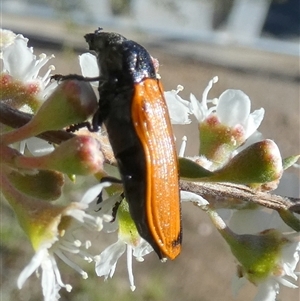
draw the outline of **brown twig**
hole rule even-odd
[[[249,207],[249,205],[257,204],[275,210],[289,210],[296,213],[300,213],[300,199],[284,197],[276,195],[266,192],[256,191],[244,185],[225,183],[214,183],[194,182],[180,181],[180,187],[182,190],[192,192],[203,197],[216,208],[227,208],[231,207],[236,209],[240,207]]]

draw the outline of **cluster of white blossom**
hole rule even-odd
[[[61,101],[64,97],[56,81],[50,81],[53,66],[49,67],[45,75],[41,76],[39,71],[54,57],[43,54],[37,59],[32,49],[27,46],[29,40],[8,30],[0,30],[2,63],[1,82],[1,101],[23,111],[37,113],[32,126],[10,132],[2,125],[1,146],[1,155],[3,159],[0,170],[0,181],[1,191],[14,210],[21,226],[31,241],[35,254],[18,278],[17,285],[21,290],[26,280],[36,271],[42,270],[41,282],[45,301],[58,300],[61,287],[71,292],[72,285],[63,282],[57,263],[57,257],[74,269],[85,279],[89,276],[72,260],[72,256],[77,256],[90,262],[94,262],[96,274],[105,278],[112,277],[115,271],[118,259],[126,252],[130,288],[134,290],[135,286],[132,268],[132,258],[142,262],[144,256],[153,251],[152,247],[140,237],[130,216],[127,203],[122,201],[114,220],[112,211],[121,199],[121,192],[117,190],[102,201],[100,211],[95,213],[92,207],[101,191],[105,190],[110,184],[106,182],[87,189],[80,202],[72,202],[68,205],[63,206],[44,201],[44,190],[33,192],[15,188],[17,179],[16,173],[21,173],[30,178],[48,168],[53,171],[43,172],[46,181],[51,182],[59,191],[58,195],[51,194],[51,198],[55,199],[62,194],[63,178],[60,174],[81,174],[90,176],[103,170],[103,154],[94,150],[99,146],[88,138],[80,137],[56,148],[36,138],[36,127],[41,132],[53,129],[60,129],[77,121],[77,112],[73,112],[65,118],[67,124],[59,124],[49,128],[52,123],[46,120],[42,110],[36,111],[47,104],[47,115],[57,111],[59,107],[52,99],[54,94]],[[173,125],[190,123],[189,115],[193,114],[198,121],[200,145],[200,153],[188,159],[195,162],[212,174],[211,178],[212,182],[231,180],[237,177],[232,175],[233,171],[248,184],[264,184],[261,180],[261,175],[266,171],[265,182],[279,181],[283,171],[282,159],[275,143],[270,140],[263,140],[262,136],[257,130],[264,118],[264,108],[251,112],[251,101],[245,93],[239,90],[227,90],[221,94],[219,98],[208,100],[208,92],[219,79],[215,76],[209,83],[203,94],[202,100],[198,101],[194,95],[190,95],[190,100],[185,100],[178,96],[183,86],[178,86],[177,90],[165,92],[165,97]],[[298,227],[291,228],[284,223],[277,213],[266,212],[261,206],[254,210],[237,210],[215,208],[199,195],[181,191],[181,203],[188,201],[196,202],[210,217],[213,223],[230,247],[238,262],[240,274],[236,277],[234,286],[236,290],[247,280],[258,286],[258,292],[254,301],[275,301],[281,284],[296,289],[297,274],[295,270],[299,260],[300,245],[297,234]],[[74,238],[74,231],[83,226],[92,231],[118,230],[118,241],[105,249],[98,255],[89,254],[90,241],[83,242]],[[87,52],[78,58],[84,76],[93,77],[98,76],[99,71],[95,56]],[[244,163],[244,158],[257,156],[257,148],[267,155],[249,166]],[[260,171],[260,175],[252,175],[252,169],[262,164],[265,170]],[[74,164],[84,153],[83,163]],[[23,156],[26,148],[30,151],[31,157]],[[179,153],[180,157],[184,157],[184,143]],[[86,144],[88,149],[81,150],[82,144]],[[76,147],[76,153],[70,150]]]

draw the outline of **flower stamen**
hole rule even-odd
[[[72,287],[70,284],[66,284],[62,281],[60,272],[57,265],[56,260],[55,261],[54,257],[50,256],[49,258],[50,260],[51,266],[52,264],[52,269],[54,273],[57,284],[61,287],[63,287],[65,288],[69,291],[71,291]]]
[[[179,154],[178,153],[179,157],[184,157],[185,152],[187,143],[187,136],[183,136],[182,139],[182,143],[180,147]]]
[[[207,97],[209,92],[213,86],[214,84],[218,82],[218,76],[216,76],[212,78],[209,82],[202,95],[202,104],[205,110],[207,110],[208,106],[207,108],[207,101],[208,103]]]
[[[134,278],[132,268],[132,248],[128,243],[127,248],[127,267],[129,279],[130,284],[130,288],[133,292],[136,288],[136,286],[134,284]]]
[[[59,258],[76,271],[80,274],[81,274],[84,279],[86,279],[88,278],[88,274],[76,264],[67,257],[64,254],[64,253],[59,250],[56,250],[55,253]]]

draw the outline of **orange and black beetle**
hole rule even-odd
[[[171,125],[161,83],[157,78],[152,59],[146,49],[137,43],[118,34],[104,32],[99,29],[92,33],[86,34],[85,37],[90,49],[96,53],[100,74],[99,79],[99,108],[93,119],[93,129],[97,129],[104,122],[114,154],[117,161],[124,187],[124,191],[131,215],[141,236],[150,243],[160,258],[167,257],[173,260],[181,251],[181,214],[179,192],[179,181],[177,157]]]

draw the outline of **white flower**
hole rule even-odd
[[[153,251],[153,249],[148,242],[141,238],[137,232],[135,225],[130,216],[127,202],[118,193],[101,201],[100,208],[98,203],[94,205],[98,215],[100,213],[104,223],[104,232],[114,232],[119,226],[118,241],[105,249],[101,254],[94,257],[96,264],[95,268],[96,273],[99,277],[104,276],[105,280],[113,277],[116,267],[118,259],[127,251],[127,265],[130,287],[132,291],[135,290],[134,279],[132,269],[132,256],[134,256],[137,261],[143,261],[144,256]],[[104,183],[96,185],[86,193],[81,202],[86,203],[86,202],[91,203],[91,201],[98,198],[99,194],[99,187],[106,187],[112,185],[108,182],[104,182]],[[117,214],[112,212],[117,209]]]
[[[296,282],[298,278],[297,274],[295,270],[299,261],[300,246],[300,242],[292,242],[283,247],[281,252],[281,256],[278,260],[277,264],[276,271],[270,274],[268,278],[256,283],[257,287],[257,292],[253,300],[254,301],[276,301],[280,290],[280,284],[294,289],[298,287],[293,281]],[[244,285],[246,281],[246,277],[242,277],[234,276],[233,283],[232,287],[235,294],[236,294],[240,287]]]
[[[30,262],[21,273],[17,282],[19,290],[22,288],[25,281],[36,271],[41,267],[42,277],[42,286],[44,298],[45,301],[55,301],[60,298],[59,291],[63,286],[69,293],[72,288],[69,284],[64,284],[61,278],[60,272],[59,272],[55,258],[52,253],[50,255],[46,245],[45,248],[41,248],[34,256]],[[50,243],[49,249],[51,245]]]
[[[2,74],[6,74],[12,77],[14,80],[21,81],[29,93],[35,95],[39,101],[44,100],[47,96],[51,94],[52,90],[57,86],[57,82],[50,83],[50,72],[54,70],[54,66],[50,65],[45,75],[39,76],[40,69],[54,56],[48,56],[41,54],[38,60],[33,53],[33,49],[27,46],[28,39],[23,37],[23,35],[17,35],[8,30],[0,29],[1,43]],[[53,150],[53,146],[50,146],[49,143],[36,138],[35,138],[22,141],[19,147],[21,153],[23,153],[26,145],[33,154],[44,154]],[[19,109],[25,112],[32,113],[32,110],[26,103]]]
[[[238,125],[242,126],[244,130],[244,139],[248,139],[257,129],[260,125],[263,119],[264,115],[264,110],[263,108],[256,110],[250,114],[251,102],[248,96],[241,90],[237,90],[229,89],[224,92],[220,95],[216,109],[217,116],[221,123],[231,127]]]
[[[244,140],[248,139],[257,129],[260,125],[264,116],[264,109],[262,108],[251,113],[250,114],[251,102],[248,96],[244,92],[239,90],[229,89],[223,92],[218,99],[208,100],[207,97],[209,92],[213,85],[218,81],[218,77],[214,77],[209,83],[203,93],[202,100],[201,102],[196,99],[194,95],[191,95],[191,110],[197,119],[199,123],[203,121],[213,114],[215,114],[221,124],[231,127],[242,126],[244,133]],[[209,106],[209,102],[214,105]]]
[[[152,247],[147,243],[144,239],[140,238],[138,243],[134,246],[126,241],[119,237],[119,240],[115,243],[106,248],[100,255],[96,257],[96,272],[99,277],[104,276],[105,280],[109,277],[112,278],[114,274],[118,260],[125,252],[127,249],[127,268],[130,286],[131,290],[134,291],[135,289],[134,278],[132,268],[132,256],[134,256],[137,261],[143,261],[143,257],[153,251]]]
[[[244,233],[261,233],[267,229],[276,229],[283,237],[281,241],[282,246],[279,250],[276,261],[267,278],[254,281],[258,288],[254,301],[275,301],[280,289],[280,284],[292,288],[297,288],[296,281],[298,277],[295,271],[299,261],[300,248],[299,235],[296,233],[282,221],[277,212],[271,212],[268,210],[240,210],[233,213],[229,222],[230,228],[237,233],[243,234]],[[247,279],[247,275],[243,275],[240,279],[236,276],[233,281],[233,288],[235,292],[245,283],[245,279]]]
[[[138,233],[135,225],[130,215],[129,210],[128,204],[124,199],[119,205],[116,217],[119,225],[118,241],[107,248],[98,256],[97,255],[95,259],[96,263],[96,272],[98,276],[104,276],[105,280],[109,277],[111,278],[115,271],[118,259],[123,255],[127,249],[127,267],[129,279],[130,287],[132,291],[135,290],[134,279],[132,269],[132,256],[136,257],[136,260],[143,261],[143,257],[149,253],[153,251],[153,249],[150,244],[140,237]]]
[[[38,60],[33,53],[33,49],[27,46],[28,39],[23,37],[23,35],[19,34],[13,39],[6,43],[2,50],[1,58],[3,62],[3,68],[2,72],[6,73],[13,77],[14,79],[22,81],[29,88],[31,92],[43,98],[47,97],[53,89],[58,85],[55,81],[49,85],[50,79],[50,72],[54,70],[54,66],[49,66],[48,70],[44,76],[42,77],[39,76],[40,69],[54,56],[46,56],[45,54],[41,54]]]
[[[94,217],[86,213],[89,203],[94,200],[95,190],[99,194],[102,188],[108,186],[108,183],[103,183],[95,186],[88,190],[80,203],[72,203],[68,206],[59,208],[53,207],[48,207],[47,221],[41,219],[41,230],[38,234],[31,237],[33,245],[35,246],[36,252],[29,264],[24,268],[19,277],[17,283],[20,290],[28,278],[36,271],[41,270],[42,277],[41,282],[45,301],[54,301],[59,299],[59,289],[64,288],[70,292],[72,288],[70,284],[65,284],[62,280],[60,272],[58,268],[56,258],[59,258],[76,271],[85,279],[88,277],[87,273],[68,257],[76,255],[90,263],[95,259],[87,251],[91,244],[88,240],[84,243],[74,238],[73,231],[83,225],[87,228],[99,231],[102,229],[102,219],[99,217]],[[39,222],[34,221],[34,224],[36,228]],[[42,210],[44,205],[37,209]],[[70,224],[70,217],[72,221]]]
[[[105,195],[105,191],[102,191],[102,189],[110,186],[112,184],[109,182],[103,182],[96,185],[89,189],[82,198],[81,203],[89,203],[89,213],[92,215],[96,215],[102,219],[103,232],[110,233],[116,231],[118,228],[118,223],[114,215],[114,207],[115,209],[123,198],[120,198],[120,194],[116,193],[112,196],[108,197],[104,200],[103,195]],[[102,199],[99,204],[99,199],[100,191],[102,194]]]

